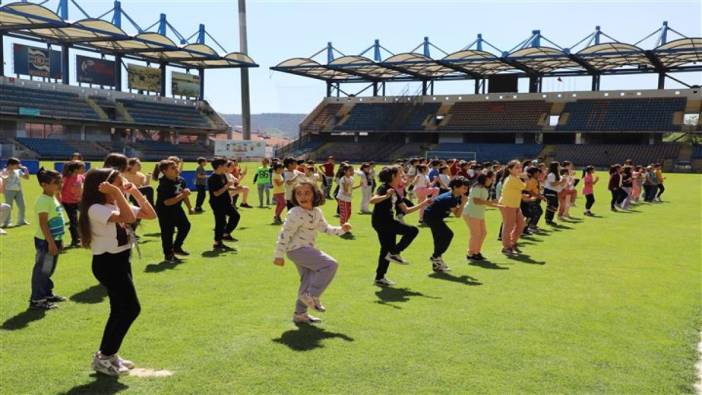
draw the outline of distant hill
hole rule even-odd
[[[299,132],[299,125],[307,114],[264,113],[262,114],[252,114],[252,126],[251,124],[252,131],[258,134],[265,134],[273,136],[284,136],[293,139],[297,139]],[[231,126],[236,128],[242,124],[241,114],[220,114]]]

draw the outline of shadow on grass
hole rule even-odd
[[[554,223],[556,224],[550,225],[553,231],[554,230],[561,230],[565,229],[569,230],[573,229],[572,227],[564,225],[558,223]]]
[[[150,233],[144,234],[141,236],[148,237],[156,237],[160,238],[161,237],[161,233],[160,232],[158,233]]]
[[[74,302],[78,303],[91,304],[95,304],[100,303],[108,296],[105,289],[101,284],[97,284],[90,287],[71,296],[69,299]]]
[[[29,323],[42,319],[46,314],[46,310],[40,310],[28,309],[8,319],[3,323],[1,328],[4,330],[15,330],[22,329],[28,326]]]
[[[157,240],[147,239],[141,239],[136,242],[140,245],[152,242],[154,242]]]
[[[338,338],[350,342],[354,341],[354,339],[342,333],[329,332],[313,325],[305,324],[297,324],[297,329],[292,329],[282,333],[280,337],[272,340],[274,342],[285,345],[294,351],[308,351],[325,346],[321,344],[321,340]]]
[[[230,246],[226,246],[222,249],[205,251],[200,255],[205,258],[215,258],[223,255],[227,255],[231,253],[235,254],[239,251],[235,248],[229,247]]]
[[[118,378],[95,373],[94,373],[89,376],[95,379],[94,381],[76,386],[65,392],[59,392],[59,394],[64,395],[95,394],[114,394],[128,389],[128,386],[118,381]]]
[[[376,301],[376,303],[389,306],[398,309],[402,308],[393,303],[401,303],[408,302],[411,297],[423,297],[433,299],[440,299],[440,297],[436,297],[428,296],[420,292],[413,291],[407,288],[403,288],[383,287],[375,293],[379,300]]]
[[[468,265],[480,267],[485,269],[500,270],[509,270],[509,268],[508,267],[500,266],[494,263],[487,260],[484,260],[480,261],[470,261]]]
[[[144,272],[149,273],[156,273],[161,272],[167,270],[171,270],[181,264],[186,263],[182,261],[180,262],[170,262],[165,260],[155,264],[149,264],[145,266]]]
[[[520,238],[524,240],[527,240],[531,242],[530,244],[534,244],[537,242],[543,242],[543,240],[541,239],[539,239],[532,237],[536,234],[532,233],[531,235],[522,235]]]
[[[544,265],[547,263],[544,261],[537,261],[531,258],[530,257],[529,255],[521,254],[522,255],[513,256],[509,256],[508,259],[518,261],[523,263],[540,265]]]
[[[476,278],[466,275],[457,276],[447,273],[437,272],[429,275],[429,277],[437,279],[446,280],[444,281],[454,282],[470,286],[474,286],[483,285]]]

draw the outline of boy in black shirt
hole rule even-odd
[[[390,286],[395,284],[385,277],[390,261],[400,264],[409,264],[399,254],[407,248],[418,234],[418,228],[401,223],[394,218],[394,209],[396,205],[406,214],[412,213],[429,204],[432,200],[428,199],[410,208],[406,207],[405,203],[398,199],[395,189],[399,187],[401,180],[401,168],[396,166],[382,168],[378,176],[381,183],[374,196],[370,200],[370,204],[374,205],[371,222],[374,229],[377,233],[381,246],[376,273],[375,284],[379,286]],[[395,242],[397,234],[402,236],[399,243]]]
[[[197,191],[197,195],[196,202],[194,210],[198,213],[203,213],[202,205],[204,202],[206,196],[207,184],[207,179],[208,177],[205,170],[205,166],[207,163],[207,159],[202,157],[197,159],[198,166],[196,170],[196,178],[195,182]]]
[[[181,249],[190,229],[190,223],[182,207],[181,203],[189,197],[190,191],[187,187],[183,178],[179,177],[179,171],[175,162],[171,160],[162,160],[159,164],[159,171],[164,175],[160,178],[157,190],[156,212],[161,230],[161,239],[165,260],[169,262],[177,262],[181,260],[175,256],[176,254],[186,256],[190,254]],[[177,228],[177,233],[175,241],[173,239],[173,235]]]
[[[211,162],[214,172],[207,180],[209,195],[209,203],[215,219],[214,240],[213,249],[218,250],[226,249],[223,240],[236,241],[230,234],[237,226],[240,219],[240,215],[233,205],[229,191],[234,185],[227,181],[226,175],[228,162],[224,159],[218,158]]]

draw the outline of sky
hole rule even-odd
[[[603,32],[622,42],[635,43],[660,27],[665,19],[672,28],[687,36],[702,37],[702,1],[556,1],[471,1],[361,0],[349,1],[327,0],[288,1],[282,0],[247,0],[248,54],[261,66],[250,70],[251,113],[308,113],[323,99],[327,88],[322,81],[271,71],[270,67],[292,57],[308,57],[332,42],[334,47],[346,55],[359,54],[379,39],[382,46],[395,53],[408,52],[420,44],[426,35],[434,45],[449,53],[462,49],[474,40],[477,33],[502,51],[508,51],[530,36],[533,29],[540,29],[543,36],[564,48],[571,47],[600,25]],[[228,52],[239,51],[238,15],[237,0],[122,0],[122,7],[143,29],[157,21],[161,12],[167,14],[168,21],[186,37],[195,32],[202,22],[209,32]],[[237,69],[205,71],[205,97],[220,113],[241,113],[240,73]],[[600,89],[656,89],[657,75],[603,76]],[[590,78],[568,77],[561,82],[551,79],[544,80],[543,91],[590,90]],[[464,94],[473,92],[473,81],[436,82],[435,94]],[[90,16],[96,17],[112,8],[112,0],[77,0]],[[386,94],[417,93],[420,84],[388,83]],[[702,84],[702,73],[679,73],[674,76],[690,84]],[[6,74],[11,72],[11,39],[5,37]],[[84,18],[79,10],[71,4],[69,20]],[[640,43],[644,49],[654,48],[657,36]],[[364,87],[359,84],[347,84],[341,88],[351,93]],[[46,7],[55,10],[59,0],[49,0]],[[432,57],[441,58],[445,54],[432,49]],[[137,31],[126,24],[123,29],[132,35]],[[668,79],[666,87],[682,87]],[[520,91],[527,91],[527,81],[520,83]],[[323,52],[316,60],[326,63],[326,56]],[[222,53],[214,43],[208,38],[208,44]],[[678,37],[670,33],[669,41]]]

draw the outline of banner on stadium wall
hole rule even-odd
[[[78,82],[93,84],[104,86],[115,86],[115,62],[113,61],[77,55],[76,57],[77,79]]]
[[[172,95],[200,98],[200,77],[197,75],[184,73],[173,71],[171,75],[171,89]]]
[[[13,48],[14,58],[14,72],[15,74],[58,79],[62,79],[61,66],[61,52],[42,48],[28,46],[20,44],[14,44]]]
[[[160,69],[128,64],[128,88],[131,89],[155,92],[160,92],[161,86],[161,73]]]
[[[214,152],[215,156],[219,156],[229,158],[260,158],[265,157],[266,151],[266,145],[264,141],[232,140],[215,140]]]

